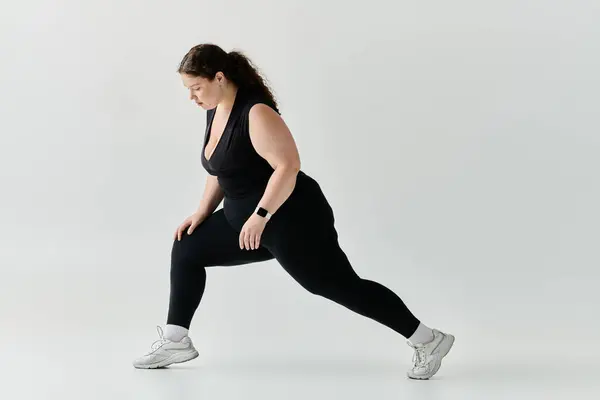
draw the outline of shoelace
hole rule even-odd
[[[163,345],[169,341],[165,338],[163,332],[162,328],[159,326],[157,326],[157,330],[159,335],[159,339],[154,342],[151,346],[151,351],[147,354],[149,354],[155,351]]]
[[[412,346],[415,350],[415,352],[413,356],[413,360],[414,368],[416,368],[425,367],[427,359],[426,356],[425,351],[425,347],[423,346]]]

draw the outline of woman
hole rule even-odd
[[[151,351],[133,362],[136,368],[157,368],[194,359],[199,355],[188,335],[189,326],[204,293],[207,267],[248,264],[275,259],[295,280],[311,293],[324,297],[390,328],[407,338],[407,343],[414,348],[413,366],[407,376],[414,379],[428,379],[436,373],[454,341],[453,336],[428,327],[419,321],[396,294],[381,284],[358,277],[339,244],[332,210],[318,183],[300,169],[300,161],[294,139],[280,115],[276,100],[253,64],[241,53],[236,51],[228,53],[215,44],[202,44],[192,48],[184,57],[178,69],[184,85],[190,92],[190,99],[207,111],[206,129],[201,159],[208,176],[203,197],[196,212],[185,220],[175,231],[171,257],[169,310],[164,334],[158,326],[160,339],[153,344]],[[214,212],[223,199],[225,207]]]

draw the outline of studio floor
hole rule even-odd
[[[136,370],[131,361],[147,351],[157,336],[155,326],[164,316],[168,291],[163,277],[149,277],[141,271],[109,263],[98,256],[94,275],[88,269],[56,265],[50,272],[33,274],[28,269],[16,269],[0,282],[0,293],[11,301],[0,301],[0,355],[0,398],[14,400],[198,399],[227,400],[366,399],[485,400],[508,399],[513,400],[600,399],[597,335],[589,321],[582,326],[548,318],[540,312],[535,320],[524,311],[507,322],[497,308],[492,319],[481,319],[489,325],[468,325],[463,322],[470,303],[460,306],[461,314],[449,313],[456,305],[442,305],[438,302],[414,301],[435,327],[448,327],[456,337],[455,345],[444,361],[437,375],[428,381],[409,380],[405,374],[411,363],[412,351],[397,334],[315,296],[308,296],[275,269],[263,268],[212,271],[210,288],[190,332],[200,356],[189,362],[158,370]],[[262,286],[248,287],[247,282],[265,282]],[[407,288],[406,298],[414,297]]]
[[[201,357],[187,363],[156,370],[135,370],[130,363],[132,354],[132,338],[107,335],[78,339],[64,335],[60,336],[49,334],[50,340],[44,343],[29,340],[15,341],[7,345],[0,371],[3,383],[1,397],[8,399],[157,399],[216,399],[225,400],[258,399],[428,399],[492,400],[499,399],[549,400],[554,399],[600,399],[600,386],[597,380],[597,366],[592,363],[543,359],[516,360],[509,357],[493,360],[465,360],[460,357],[460,350],[449,354],[438,374],[429,381],[415,381],[406,378],[405,371],[410,362],[409,358],[396,361],[371,359],[326,357],[316,358],[278,358],[247,360],[228,359],[220,361],[214,357],[209,361]]]

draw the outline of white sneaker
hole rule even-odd
[[[161,327],[157,326],[160,339],[153,343],[150,351],[138,359],[134,360],[133,365],[136,368],[146,369],[153,368],[161,368],[174,363],[180,363],[188,361],[198,357],[199,353],[194,347],[190,338],[186,335],[180,342],[175,342],[165,338]]]
[[[413,367],[407,372],[407,376],[412,379],[420,379],[425,380],[430,378],[437,373],[441,365],[442,360],[448,353],[452,347],[455,340],[453,335],[441,332],[436,329],[432,329],[434,336],[433,340],[427,343],[413,345],[407,340],[408,345],[412,347],[415,351],[413,358]]]

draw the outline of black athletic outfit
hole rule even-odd
[[[205,148],[208,141],[215,109],[208,110],[201,164],[209,174],[216,175],[224,194],[224,207],[207,217],[189,236],[185,230],[180,241],[174,240],[171,257],[171,287],[167,323],[188,328],[204,293],[206,278],[206,267],[242,265],[275,259],[295,280],[311,293],[325,297],[355,312],[379,322],[408,338],[415,332],[420,322],[397,295],[379,283],[363,279],[356,274],[338,242],[338,235],[334,226],[334,214],[318,183],[300,170],[293,192],[268,221],[261,236],[260,248],[253,250],[239,249],[239,234],[244,224],[254,211],[264,193],[273,169],[267,161],[257,154],[250,140],[248,126],[248,112],[254,104],[263,103],[279,110],[265,98],[240,87],[237,93],[230,115],[222,136],[208,161],[205,157]]]

